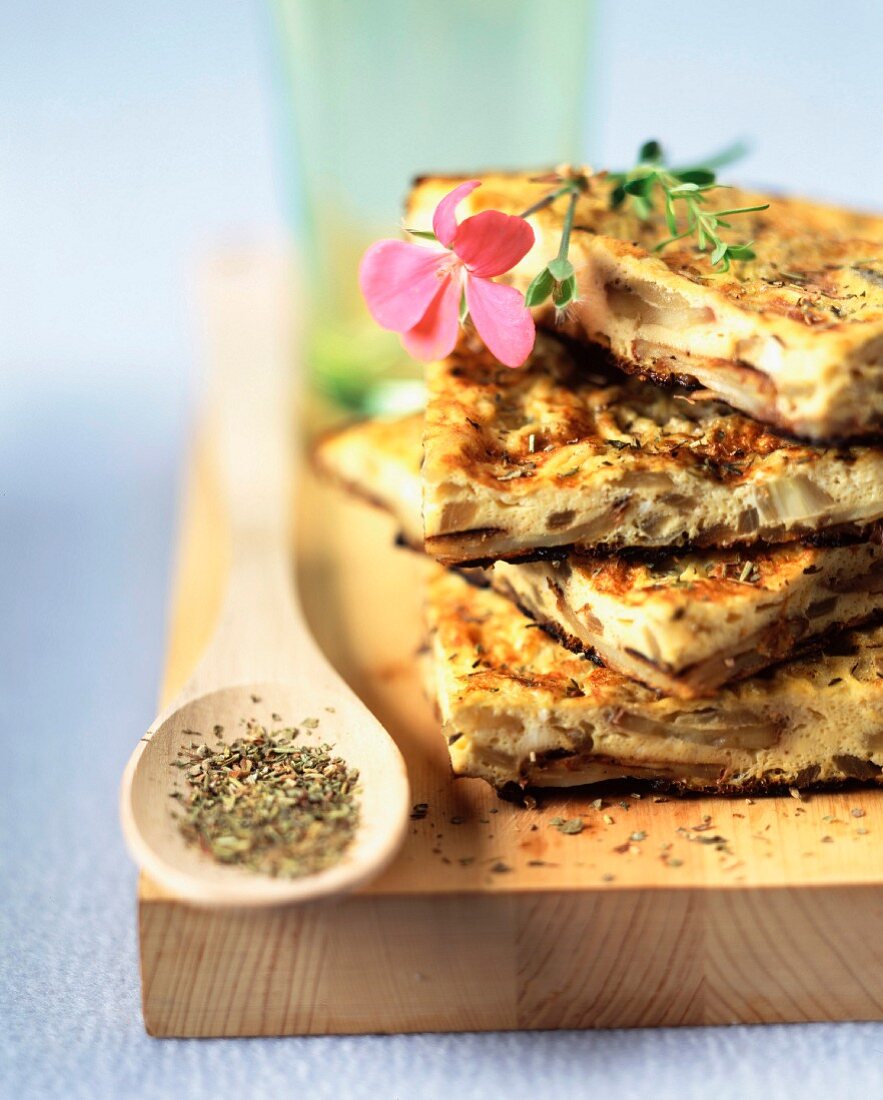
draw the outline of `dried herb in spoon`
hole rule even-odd
[[[176,816],[183,836],[220,862],[239,865],[272,876],[294,878],[315,873],[336,864],[352,840],[360,820],[357,795],[358,772],[333,754],[330,745],[309,746],[296,744],[298,729],[290,727],[271,731],[256,722],[248,722],[245,735],[228,744],[219,739],[216,748],[193,741],[173,765],[185,769],[187,789],[172,793],[184,811]]]

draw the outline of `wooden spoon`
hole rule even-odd
[[[194,904],[248,907],[306,901],[347,891],[373,877],[390,861],[403,839],[408,818],[409,789],[403,760],[391,737],[330,666],[314,643],[294,594],[291,472],[299,452],[291,378],[295,368],[291,272],[286,261],[236,256],[213,266],[206,281],[211,429],[229,513],[230,567],[227,591],[215,634],[189,682],[139,743],[126,768],[120,797],[123,831],[132,856],[157,883]],[[214,746],[213,728],[222,725],[226,741],[240,735],[242,721],[253,717],[270,728],[281,724],[300,726],[299,740],[310,745],[326,742],[360,773],[360,821],[356,835],[340,861],[324,871],[294,879],[277,878],[218,862],[184,840],[171,813],[178,808],[170,795],[185,785],[176,753],[194,740]],[[301,727],[303,719],[318,719],[317,728]]]

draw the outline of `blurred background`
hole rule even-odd
[[[285,0],[155,0],[137,5],[101,0],[5,0],[0,9],[0,694],[6,787],[0,803],[0,1058],[22,1095],[159,1095],[189,1073],[182,1095],[219,1094],[214,1064],[230,1086],[310,1079],[299,1044],[242,1044],[234,1057],[214,1044],[149,1044],[141,1030],[134,935],[134,870],[125,858],[116,822],[116,783],[135,739],[152,719],[161,665],[178,484],[196,405],[199,377],[190,288],[193,268],[206,249],[225,242],[275,240],[302,217],[306,198],[291,124],[292,53],[282,49]],[[732,171],[739,180],[877,208],[883,207],[882,5],[876,0],[745,0],[719,3],[599,0],[596,5],[529,0],[513,5],[537,23],[535,53],[516,57],[511,43],[472,44],[467,58],[437,48],[434,65],[406,71],[407,39],[398,39],[390,56],[418,102],[429,102],[461,66],[503,75],[508,99],[522,110],[525,78],[561,113],[552,120],[570,142],[575,119],[584,158],[596,166],[626,166],[644,138],[660,138],[676,160],[694,159],[740,137],[752,141],[753,153]],[[746,1064],[774,1096],[775,1066],[787,1047],[789,1063],[804,1065],[803,1096],[834,1094],[843,1077],[879,1073],[879,1031],[856,1027],[816,1029],[694,1033],[688,1073],[667,1035],[574,1037],[594,1061],[583,1061],[565,1037],[536,1037],[518,1060],[564,1097],[576,1071],[587,1084],[603,1065],[608,1086],[677,1087],[679,1095],[737,1095]],[[488,1088],[511,1040],[463,1036],[400,1042],[381,1051],[388,1075],[408,1081],[408,1056],[388,1054],[420,1042],[428,1096],[441,1095],[458,1056],[487,1059]],[[364,10],[355,56],[384,57],[372,34],[403,0],[330,0],[317,8],[345,20]],[[502,116],[480,102],[451,100],[433,109],[446,136],[464,134],[477,116],[499,127]],[[370,1075],[377,1040],[347,1041],[345,1081]],[[426,20],[442,10],[478,20],[482,2],[419,0]]]
[[[12,392],[64,388],[70,400],[88,383],[99,390],[143,384],[175,403],[187,389],[193,355],[187,290],[190,268],[201,249],[224,238],[272,236],[284,226],[295,169],[285,73],[271,3],[260,0],[157,0],[138,6],[104,0],[32,0],[0,5],[0,200],[2,207],[0,342],[4,418]],[[677,159],[692,159],[742,136],[753,141],[753,154],[734,169],[741,179],[864,205],[883,204],[883,86],[878,55],[883,33],[883,6],[873,0],[794,0],[667,4],[644,0],[621,4],[600,0],[591,19],[584,113],[584,153],[593,165],[629,164],[642,140],[656,135]],[[539,88],[560,81],[556,60],[537,57],[531,78]],[[451,130],[482,105],[450,103]],[[432,97],[434,74],[429,70],[411,94]],[[581,108],[562,97],[560,114],[578,117]],[[456,65],[450,58],[438,57],[439,68]],[[551,10],[540,0],[533,0],[535,12]]]

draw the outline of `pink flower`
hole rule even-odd
[[[424,246],[399,240],[380,240],[368,248],[360,264],[360,288],[374,320],[382,327],[400,333],[404,347],[415,358],[428,361],[444,358],[454,350],[458,336],[461,296],[465,293],[466,307],[481,338],[499,362],[511,367],[520,366],[529,355],[535,341],[535,325],[519,290],[492,281],[516,265],[534,245],[534,231],[524,219],[493,210],[485,211],[457,223],[454,210],[459,202],[481,184],[479,180],[460,184],[440,201],[433,216],[433,228],[437,241]]]

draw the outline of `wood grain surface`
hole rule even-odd
[[[394,531],[385,516],[307,478],[301,493],[297,565],[308,618],[325,652],[396,739],[406,758],[414,803],[426,803],[425,815],[414,816],[404,850],[378,881],[337,903],[251,912],[194,909],[142,878],[139,901],[144,1017],[149,1032],[162,1036],[265,1035],[443,1030],[642,1026],[883,1018],[883,792],[856,789],[796,797],[662,799],[636,784],[544,794],[535,810],[502,803],[481,781],[452,780],[437,721],[421,690],[415,655],[421,642],[419,557],[392,545]],[[196,454],[186,497],[163,697],[169,699],[189,674],[212,628],[228,560],[220,501],[206,461]],[[583,832],[564,836],[549,820],[581,816]]]

